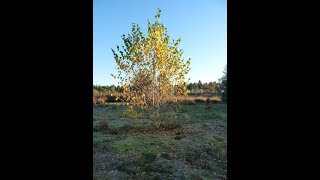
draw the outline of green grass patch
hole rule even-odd
[[[131,154],[142,153],[147,154],[156,155],[162,152],[179,152],[177,151],[181,148],[176,148],[179,146],[178,142],[174,139],[173,138],[160,135],[153,134],[149,134],[147,135],[143,135],[133,136],[127,137],[127,138],[120,141],[115,142],[114,147],[115,152],[118,154]]]
[[[101,132],[93,132],[93,145],[98,145],[102,146],[108,144],[110,142],[114,141],[116,137],[112,135],[103,133]]]
[[[126,114],[126,107],[119,103],[115,104],[110,103],[106,106],[93,106],[93,134],[94,166],[95,168],[94,175],[96,179],[112,179],[113,177],[117,179],[226,179],[227,171],[227,106],[223,103],[218,103],[214,104],[212,109],[206,109],[205,103],[195,103],[195,105],[182,105],[180,110],[177,114],[173,115],[165,111],[161,111],[161,126],[155,129],[149,116],[135,117],[134,113]]]

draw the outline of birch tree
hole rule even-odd
[[[186,60],[182,57],[183,53],[183,50],[178,48],[182,38],[170,41],[170,37],[165,26],[160,21],[161,10],[159,8],[155,18],[155,22],[151,23],[148,19],[147,33],[143,34],[138,24],[134,23],[132,25],[132,30],[131,34],[121,36],[124,43],[121,47],[116,46],[116,50],[111,49],[113,53],[117,66],[118,74],[116,75],[112,74],[113,77],[119,79],[127,98],[126,100],[127,104],[130,108],[137,107],[144,109],[152,110],[155,122],[159,117],[159,109],[168,101],[178,102],[176,96],[185,96],[187,92],[186,83],[185,79],[188,72],[189,72],[190,58]]]

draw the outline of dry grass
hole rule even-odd
[[[126,96],[127,95],[120,93],[122,94],[106,94],[94,95],[93,98],[93,104],[101,104],[111,102],[121,102]],[[209,98],[210,101],[217,102],[221,101],[220,97],[216,96],[204,95],[188,95],[185,97],[180,96],[176,97],[176,99],[181,102],[207,102],[205,101]],[[167,101],[171,101],[171,99],[167,99]]]
[[[178,100],[181,101],[191,101],[200,102],[204,102],[209,98],[210,101],[221,101],[221,99],[217,96],[210,97],[206,96],[202,96],[202,95],[200,96],[192,96],[182,97],[178,97]]]

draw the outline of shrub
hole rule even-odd
[[[118,97],[113,95],[109,95],[108,97],[107,95],[108,102],[117,102],[118,98]]]
[[[97,99],[97,104],[104,104],[105,102],[106,101],[102,98],[98,98],[100,99]]]
[[[116,97],[116,102],[124,102],[125,100],[125,96],[122,94],[118,95]]]

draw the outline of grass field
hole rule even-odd
[[[94,179],[226,179],[227,173],[227,105],[223,103],[218,103],[214,104],[212,109],[206,109],[205,103],[197,103],[194,105],[183,105],[178,115],[178,119],[166,128],[156,129],[151,125],[150,121],[141,117],[137,119],[132,119],[127,117],[123,114],[125,107],[118,104],[112,104],[101,106],[93,106],[93,158]]]

